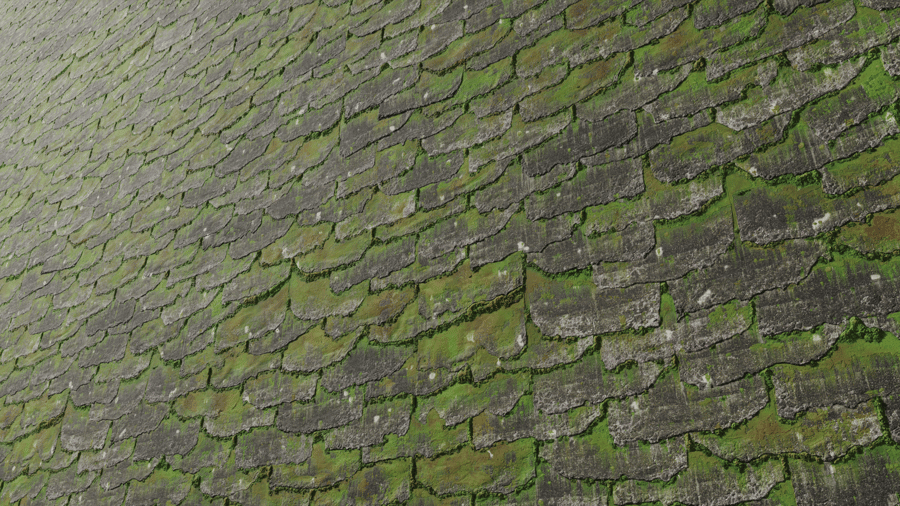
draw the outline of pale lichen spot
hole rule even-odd
[[[831,213],[826,212],[824,216],[813,221],[812,226],[814,230],[817,230],[823,226],[827,222],[831,219]]]
[[[703,304],[708,301],[712,294],[711,290],[707,289],[701,296],[698,300],[697,303],[702,305]]]

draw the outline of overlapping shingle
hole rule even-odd
[[[11,2],[0,19],[0,502],[24,504],[631,504],[803,504],[886,503],[896,498],[895,448],[900,432],[895,254],[900,246],[897,144],[898,8],[888,0],[756,0],[534,1],[459,0],[196,2],[131,5]]]

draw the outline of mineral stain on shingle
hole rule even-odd
[[[537,504],[895,504],[900,497],[900,301],[898,279],[900,5],[890,0],[517,0],[310,0],[42,3],[19,0],[0,7],[0,478],[2,504],[291,504],[452,505]]]

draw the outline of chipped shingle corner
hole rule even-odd
[[[75,505],[319,505],[671,504],[728,505],[896,504],[900,499],[900,173],[900,4],[893,0],[281,0],[184,2],[6,2],[0,25],[0,503]]]

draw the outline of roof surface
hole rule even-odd
[[[900,213],[900,45],[900,4],[895,0],[522,0],[8,1],[0,23],[0,503],[73,505],[380,504],[450,505],[703,504],[897,504],[900,491]]]

